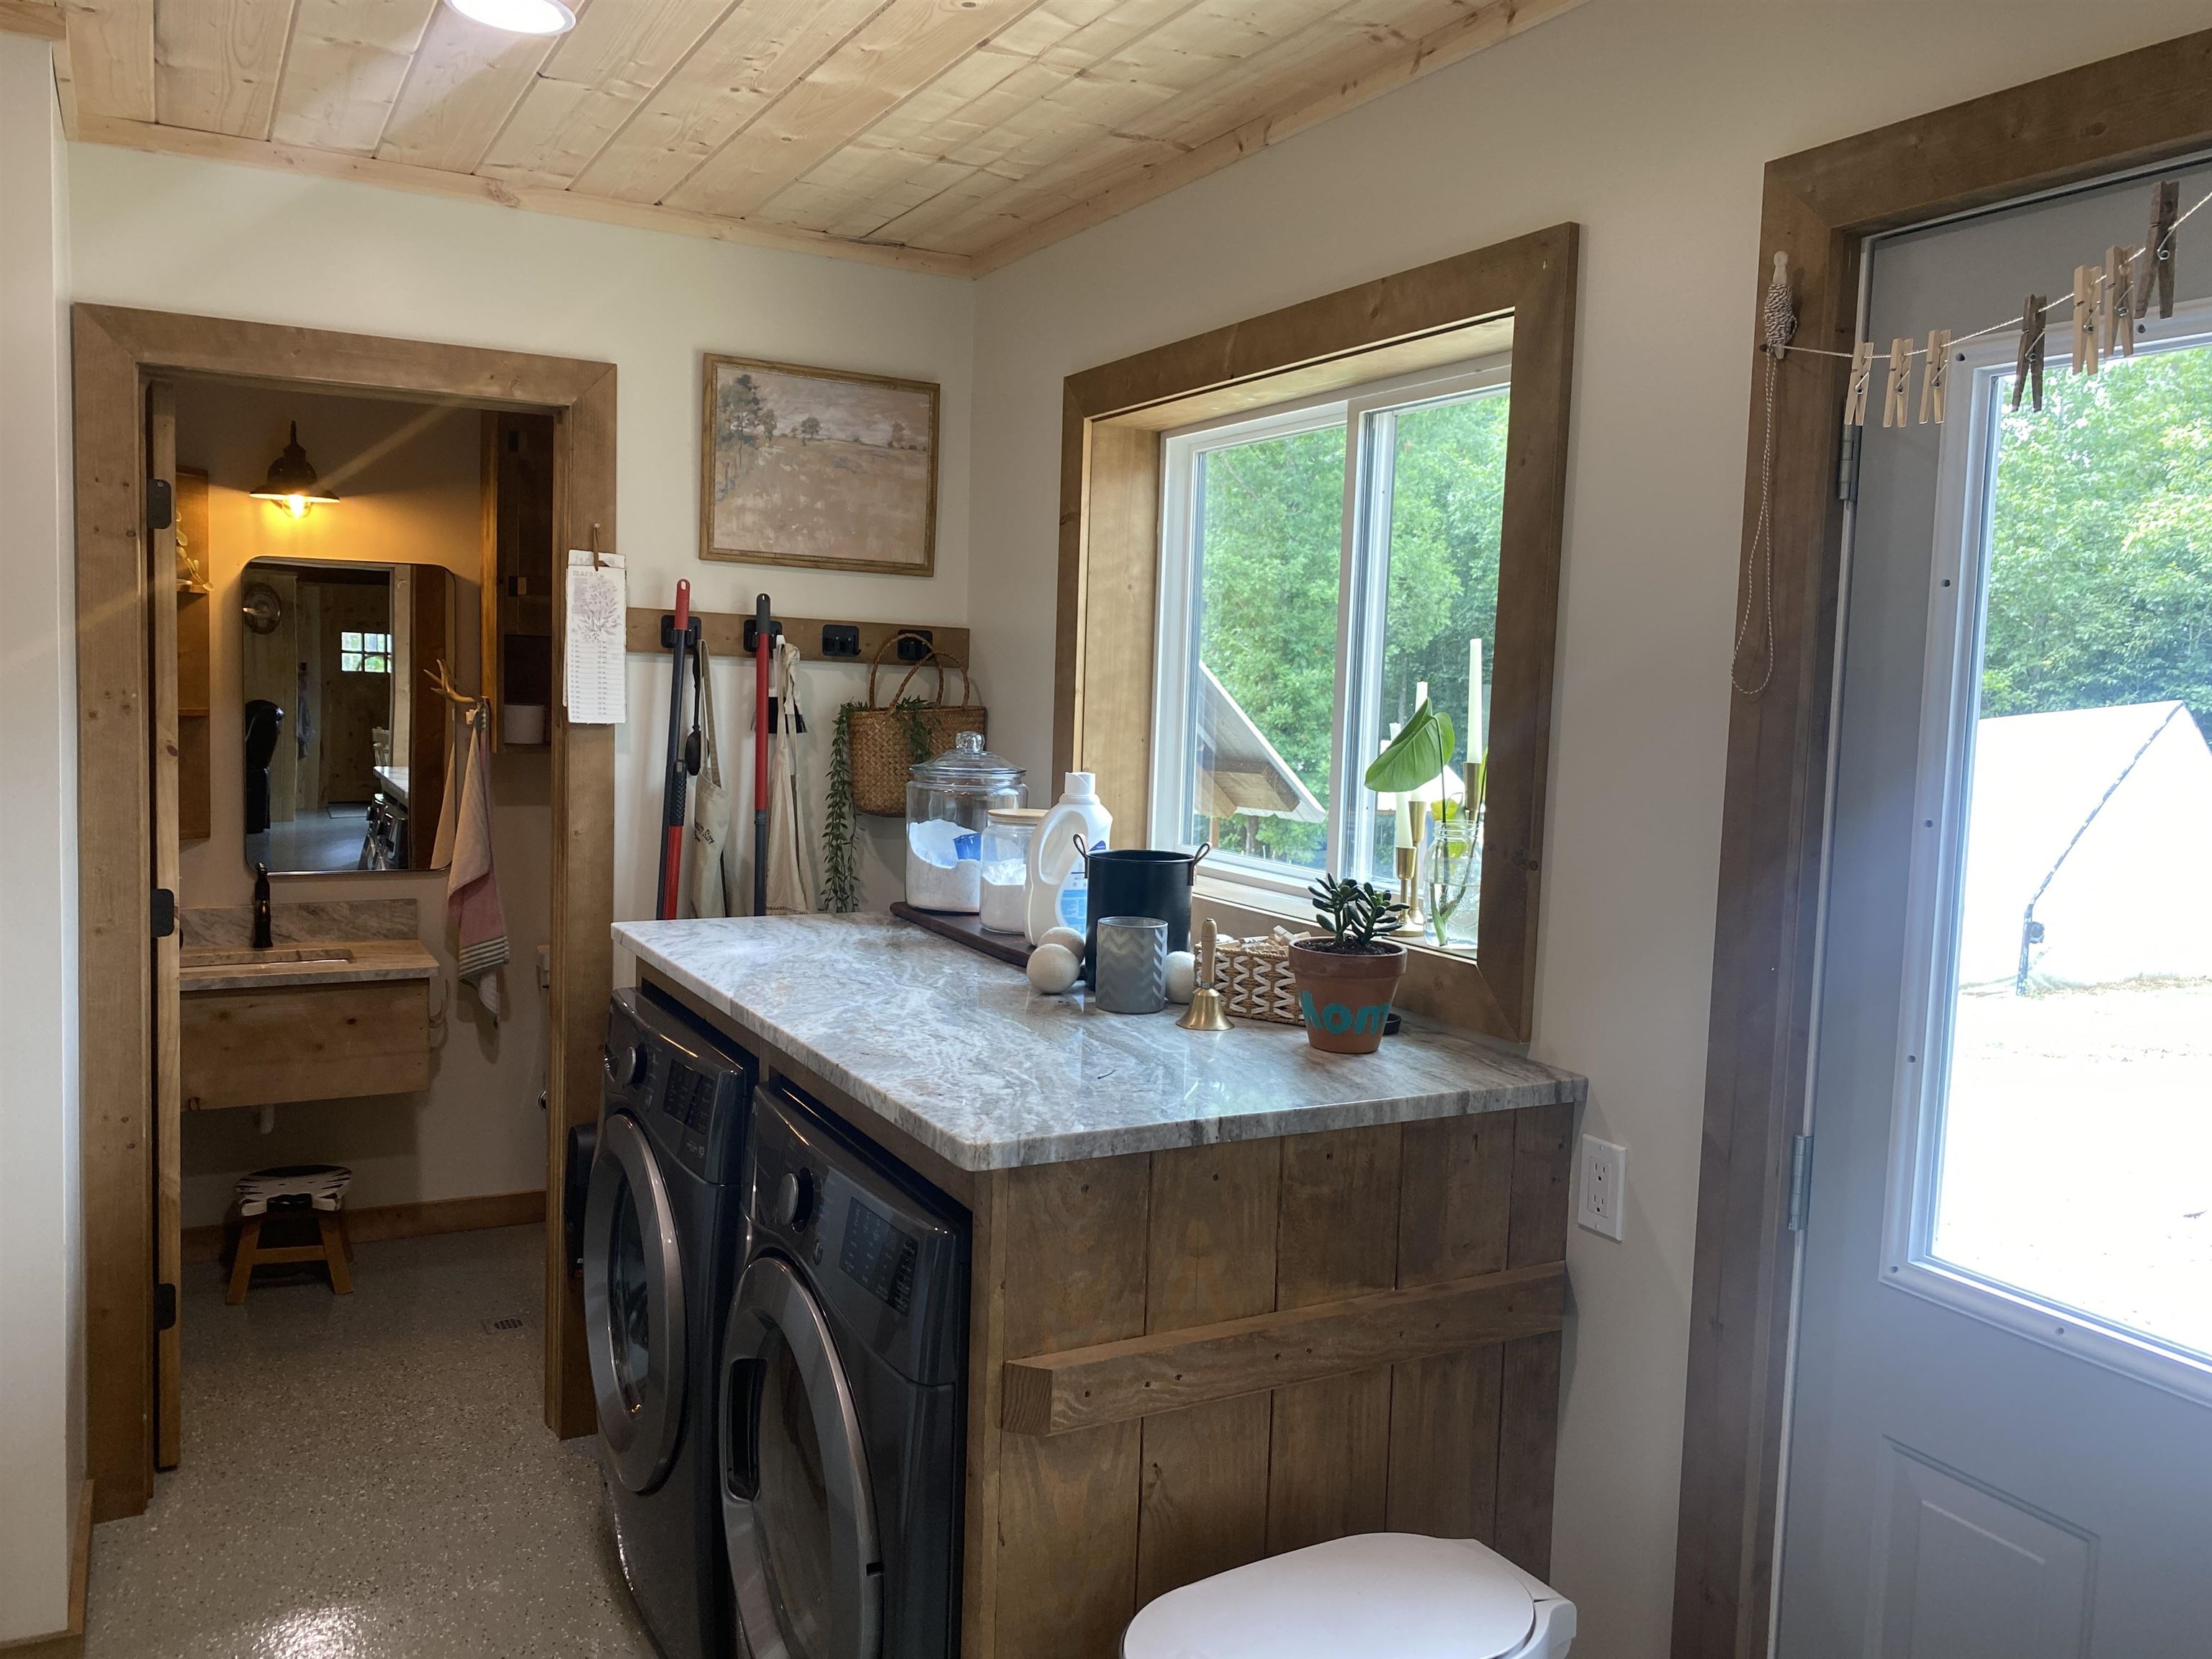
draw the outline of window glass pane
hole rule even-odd
[[[1344,493],[1345,434],[1342,425],[1202,451],[1194,477],[1197,663],[1191,686],[1191,841],[1210,841],[1229,854],[1311,871],[1325,864]]]
[[[354,673],[362,672],[362,656],[358,651],[341,651],[341,672]]]
[[[1950,1060],[1932,1253],[1972,1273],[2199,1353],[2212,1354],[2212,348],[2196,347],[2110,362],[2099,377],[2054,376],[2043,413],[2002,414],[1996,432],[1979,706],[1970,780]]]
[[[1431,805],[1444,796],[1464,802],[1470,740],[1477,757],[1484,753],[1494,638],[1510,394],[1504,387],[1474,396],[1376,415],[1373,489],[1383,493],[1370,521],[1382,530],[1388,574],[1382,636],[1380,690],[1360,766],[1362,770],[1418,707],[1421,686],[1455,726],[1456,746],[1445,776],[1420,793]],[[1369,878],[1382,884],[1395,878],[1394,847],[1413,831],[1413,811],[1377,810],[1369,831]],[[1452,943],[1474,944],[1479,881],[1468,871],[1457,872],[1449,890],[1460,896],[1448,920],[1446,938]],[[1478,712],[1470,702],[1470,675],[1479,657],[1484,685]]]
[[[349,630],[341,632],[341,648],[343,652],[358,653],[362,648],[363,635],[361,632]]]

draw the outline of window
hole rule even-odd
[[[1925,949],[1898,1067],[1907,1126],[1892,1173],[1887,1268],[1899,1285],[2185,1392],[2212,1389],[2212,310],[2142,326],[2138,355],[2109,362],[2098,377],[2053,376],[2042,413],[2011,410],[2012,343],[1991,340],[1961,353],[1972,378],[1972,416],[1943,438],[1944,507],[1923,714],[1922,846],[1913,870],[1912,939]]]
[[[388,633],[347,631],[341,632],[341,672],[351,673],[389,674],[391,671],[392,635]]]
[[[1510,391],[1510,362],[1502,356],[1173,432],[1164,444],[1158,686],[1154,717],[1152,845],[1214,845],[1208,872],[1256,888],[1297,895],[1323,869],[1393,885],[1397,846],[1411,845],[1416,820],[1441,796],[1464,802],[1468,754],[1486,753],[1490,645],[1495,637]],[[1366,790],[1363,773],[1425,695],[1453,721],[1457,740],[1449,769],[1415,808]],[[1472,948],[1478,919],[1472,890],[1447,927],[1451,944]]]

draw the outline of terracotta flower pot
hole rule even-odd
[[[1289,956],[1310,1043],[1323,1052],[1365,1054],[1378,1049],[1397,986],[1405,971],[1407,954],[1404,945],[1384,941],[1385,950],[1375,954],[1341,953],[1315,948],[1304,939],[1290,944]]]

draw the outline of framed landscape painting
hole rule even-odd
[[[933,574],[939,394],[936,384],[710,355],[704,359],[702,447],[702,559],[919,575]]]

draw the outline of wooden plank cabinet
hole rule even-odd
[[[1158,1594],[1237,1565],[1356,1531],[1393,1529],[1479,1539],[1540,1576],[1548,1571],[1571,1108],[1558,1106],[975,1175],[964,1659],[1114,1659],[1128,1619]]]
[[[182,1093],[187,1111],[418,1091],[428,1087],[430,1067],[427,981],[413,980],[194,992],[181,998]]]

